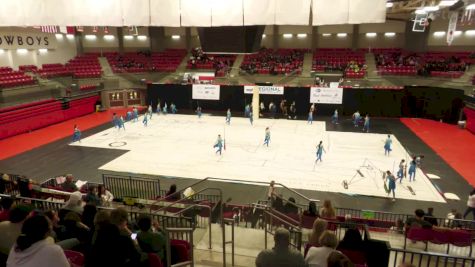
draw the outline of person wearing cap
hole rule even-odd
[[[78,214],[78,215],[82,215],[83,209],[82,196],[81,192],[77,191],[70,195],[69,199],[61,209],[60,209],[58,214],[61,222],[63,221],[67,213],[72,212],[74,212]]]

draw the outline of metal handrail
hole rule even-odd
[[[272,233],[267,229],[269,224],[267,221],[267,215],[272,219],[276,219],[285,225],[285,224],[290,227],[295,228],[299,231],[296,232],[300,235],[297,241],[297,244],[294,244],[290,243],[290,245],[294,247],[298,250],[300,251],[301,250],[302,236],[302,232],[300,226],[293,225],[290,223],[275,215],[271,213],[267,210],[264,210],[264,220],[265,224],[264,228],[265,238],[265,249],[267,249],[267,239],[268,239],[267,235],[268,233],[272,235]]]
[[[192,195],[184,198],[182,198],[173,202],[170,202],[170,204],[162,207],[157,210],[153,210],[156,212],[169,208],[175,205],[176,204],[178,204],[184,200],[187,200],[192,199],[193,195],[197,194],[198,194],[207,190],[215,190],[219,192],[220,200],[222,203],[222,190],[218,188],[206,188],[196,192]],[[165,199],[161,198],[150,205],[150,211],[152,211],[153,206],[157,203],[163,202],[163,200]],[[193,203],[189,203],[190,205]],[[177,192],[179,192],[178,190]],[[216,202],[215,204],[217,204]]]
[[[192,209],[190,208],[198,207],[205,208],[209,210],[208,224],[209,230],[209,249],[212,249],[212,231],[211,227],[212,223],[212,210],[210,206],[198,204],[195,204],[188,207],[177,212],[172,214],[172,215],[176,215],[175,216],[183,213],[186,211]]]
[[[224,236],[223,241],[223,250],[225,253],[225,248],[226,244],[231,244],[231,254],[232,266],[236,265],[235,264],[235,237],[234,233],[235,223],[234,219],[224,219],[224,221],[230,223],[231,225],[231,239],[230,241],[226,241]],[[223,261],[223,267],[226,267],[226,256],[224,256]],[[222,230],[225,231],[225,229]]]
[[[208,178],[203,178],[205,179],[199,180],[199,181],[192,184],[188,186],[187,186],[184,188],[175,192],[174,194],[180,193],[184,192],[187,188],[195,186],[208,180]],[[156,200],[156,202],[158,202],[166,200],[169,196],[165,196],[163,197],[162,197]],[[153,205],[156,203],[151,204]]]
[[[193,249],[194,245],[193,238],[193,233],[194,229],[192,228],[165,228],[165,229],[167,244],[166,243],[167,249],[166,251],[167,255],[167,267],[171,267],[188,266],[188,265],[192,267],[194,266],[194,254]],[[191,250],[190,251],[190,260],[178,263],[172,265],[171,262],[171,241],[169,235],[170,232],[178,233],[179,232],[184,232],[189,233],[190,239]]]

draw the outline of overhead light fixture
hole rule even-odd
[[[85,39],[88,40],[95,40],[97,38],[96,35],[94,35],[88,34],[90,35],[85,35]]]
[[[68,34],[67,33],[66,38],[70,40],[73,39],[74,39],[74,35],[72,34]]]
[[[137,39],[142,41],[147,40],[147,36],[143,35],[139,35],[138,37],[137,35]]]
[[[47,53],[48,51],[48,49],[44,48],[42,48],[37,50],[41,53]]]
[[[133,36],[131,35],[126,35],[125,34],[124,39],[128,40],[132,40],[133,38]]]
[[[3,54],[5,52],[4,49],[0,49],[0,54]]]
[[[306,38],[307,36],[307,34],[305,33],[301,33],[297,34],[297,37],[300,38]]]
[[[339,33],[338,32],[337,37],[346,37],[347,35],[347,33]]]
[[[465,7],[467,8],[464,9],[469,10],[475,10],[475,4],[471,4]]]
[[[446,7],[451,6],[457,2],[457,0],[442,0],[441,2],[440,0],[439,6],[441,6]]]
[[[469,30],[465,31],[465,34],[471,36],[475,35],[475,30]]]
[[[439,37],[443,36],[447,33],[444,31],[437,31],[433,33],[434,36]]]
[[[113,40],[116,38],[112,35],[105,35],[102,37],[106,40],[110,40],[108,41]]]
[[[332,35],[331,33],[323,33],[322,36],[324,37],[328,37]]]
[[[289,33],[287,33],[282,35],[284,36],[282,37],[287,38],[292,38],[293,35]]]
[[[459,36],[462,35],[462,31],[456,31],[452,34],[455,36]]]
[[[421,9],[417,9],[416,11],[415,9],[415,14],[426,14],[427,12],[426,11]]]
[[[393,37],[397,34],[394,32],[386,32],[384,35],[387,37]]]
[[[181,38],[180,35],[172,35],[171,38],[175,40],[177,40]]]
[[[17,53],[20,54],[25,54],[29,51],[28,50],[23,48],[19,48],[18,50],[17,48]]]
[[[394,4],[391,2],[387,2],[386,5],[387,8],[389,8],[393,7]]]
[[[373,32],[368,32],[367,34],[366,32],[366,37],[376,37],[377,35],[377,33]]]
[[[56,39],[60,39],[59,40],[63,39],[63,34],[59,33],[56,33],[55,35]]]
[[[266,38],[266,34],[262,34],[262,38]]]
[[[439,6],[426,6],[422,8],[424,9],[423,10],[427,12],[432,12],[437,11],[439,10]]]

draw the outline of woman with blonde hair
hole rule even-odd
[[[323,206],[320,210],[320,215],[322,218],[329,219],[334,219],[336,218],[336,214],[335,210],[332,205],[330,200],[325,200],[323,204]]]
[[[321,234],[327,230],[328,223],[327,221],[323,219],[318,218],[313,222],[312,232],[309,236],[309,241],[306,247],[305,248],[304,255],[305,257],[307,253],[311,246],[312,247],[317,247],[321,246],[319,242],[319,241]]]

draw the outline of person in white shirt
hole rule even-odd
[[[321,247],[311,247],[308,252],[305,258],[305,261],[308,267],[327,267],[327,259],[331,252],[335,251],[336,246],[337,248],[338,242],[337,237],[333,233],[329,231],[324,231],[320,237],[319,244],[320,242]]]
[[[472,212],[473,220],[475,220],[475,187],[470,193],[467,202],[467,208],[464,214],[463,218],[465,219],[467,215],[471,212]]]
[[[69,267],[70,265],[61,247],[51,242],[48,237],[52,227],[46,216],[38,215],[30,218],[25,221],[21,230],[21,234],[17,239],[15,244],[10,251],[7,261],[7,267],[35,267],[39,266],[58,267]]]
[[[110,206],[111,202],[113,201],[114,197],[111,192],[107,190],[105,186],[102,184],[101,183],[98,187],[98,196],[100,197],[102,206]]]

